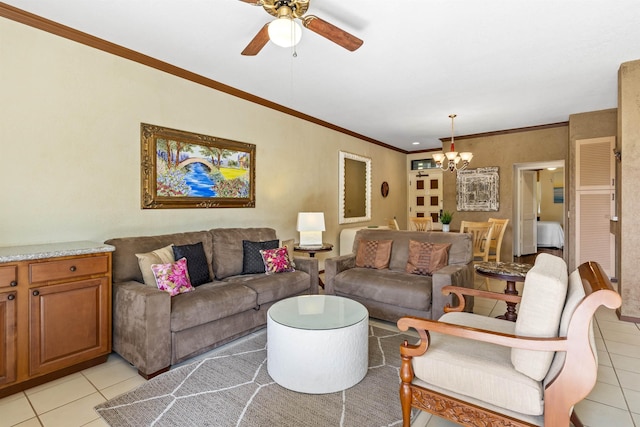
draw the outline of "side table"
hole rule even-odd
[[[292,249],[296,252],[308,253],[311,258],[314,258],[316,253],[321,252],[327,252],[333,250],[333,244],[327,243],[322,243],[322,245],[312,246],[300,246],[297,242]]]
[[[479,275],[506,281],[507,285],[504,291],[504,294],[519,295],[515,285],[516,282],[524,282],[526,274],[534,265],[510,262],[476,262],[474,265],[475,270]],[[516,303],[507,302],[507,310],[504,315],[497,317],[499,318],[515,322],[517,318],[516,308],[515,310]]]
[[[315,254],[319,252],[330,252],[333,248],[333,244],[327,243],[322,243],[322,245],[312,246],[302,246],[301,247],[299,243],[295,243],[292,249],[296,252],[308,253],[311,258],[315,258]],[[318,277],[319,285],[324,290],[324,282]]]

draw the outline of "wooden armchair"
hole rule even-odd
[[[550,427],[569,426],[570,420],[577,426],[582,426],[573,410],[574,405],[586,397],[595,384],[597,375],[597,359],[591,323],[595,311],[602,305],[614,309],[621,305],[621,298],[612,288],[610,281],[597,263],[585,263],[567,277],[565,261],[547,254],[541,254],[526,278],[522,297],[450,286],[444,288],[442,293],[455,293],[462,303],[459,307],[451,308],[438,321],[409,317],[400,318],[398,328],[405,332],[410,326],[418,331],[421,340],[416,346],[406,342],[401,346],[400,395],[404,426],[409,427],[412,406],[465,426],[527,426],[544,425]],[[463,312],[465,294],[520,303],[517,323]]]

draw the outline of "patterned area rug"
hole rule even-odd
[[[314,395],[294,392],[277,385],[267,373],[266,353],[266,329],[237,341],[206,358],[163,374],[149,381],[138,388],[99,405],[95,409],[110,426],[175,426],[310,427],[358,427],[401,426],[401,413],[398,394],[400,357],[399,347],[405,338],[414,343],[417,338],[373,326],[369,326],[369,370],[364,379],[358,384],[342,392]]]

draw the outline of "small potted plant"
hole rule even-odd
[[[450,224],[452,220],[453,212],[447,211],[442,211],[439,217],[440,221],[443,225],[442,231],[445,232],[449,232],[450,230]]]

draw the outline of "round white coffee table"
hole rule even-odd
[[[362,304],[349,299],[335,296],[315,295],[305,295],[282,300],[272,306],[267,312],[267,366],[268,372],[275,382],[286,388],[294,391],[312,394],[331,393],[349,388],[361,381],[368,371],[368,312]]]

